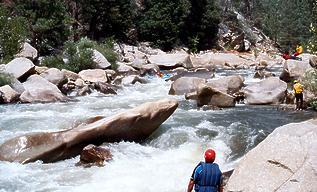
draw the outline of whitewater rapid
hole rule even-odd
[[[185,191],[193,169],[199,161],[203,161],[203,152],[211,146],[217,153],[216,161],[223,171],[231,170],[244,154],[255,146],[277,127],[284,124],[309,119],[314,113],[306,112],[300,113],[280,111],[273,107],[267,106],[253,106],[239,105],[234,108],[213,111],[213,110],[206,111],[197,108],[194,101],[186,101],[183,96],[170,96],[168,93],[171,83],[159,78],[149,78],[149,84],[138,84],[124,87],[116,96],[103,96],[97,93],[83,97],[79,97],[77,102],[41,104],[26,104],[0,105],[0,144],[9,139],[19,135],[32,132],[53,131],[62,130],[71,127],[81,120],[98,115],[109,116],[137,106],[145,102],[158,100],[164,98],[171,98],[179,101],[179,107],[171,117],[152,135],[145,141],[141,143],[128,142],[110,143],[102,144],[110,149],[113,154],[113,160],[109,162],[103,167],[84,168],[74,166],[79,160],[79,156],[55,163],[45,164],[39,161],[25,165],[0,161],[0,192],[24,191],[72,191],[85,192],[89,191],[126,192],[181,192]]]

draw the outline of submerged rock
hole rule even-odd
[[[46,163],[61,160],[79,155],[82,150],[88,143],[98,145],[102,144],[104,142],[118,142],[123,140],[136,142],[144,140],[151,134],[167,119],[172,115],[178,106],[178,102],[174,100],[163,99],[158,101],[145,103],[137,107],[109,117],[97,117],[90,119],[77,127],[61,131],[53,132],[33,133],[21,136],[8,140],[0,146],[0,160],[5,161],[25,163],[41,160]]]
[[[104,161],[108,161],[112,159],[112,155],[109,149],[108,149],[90,144],[83,149],[80,155],[80,162],[79,162],[75,165],[87,167],[96,166],[102,166],[104,165]]]

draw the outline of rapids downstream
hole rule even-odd
[[[149,101],[154,101],[164,98],[172,98],[178,100],[180,105],[173,115],[149,138],[142,143],[121,142],[103,145],[110,148],[114,157],[112,161],[106,163],[104,167],[96,167],[88,168],[76,167],[75,163],[79,161],[79,157],[45,165],[39,161],[24,165],[16,163],[0,162],[0,192],[6,192],[17,191],[21,192],[32,191],[42,192],[53,191],[97,191],[118,192],[122,191],[135,192],[184,192],[192,171],[198,162],[203,160],[203,153],[206,148],[211,147],[217,152],[216,160],[223,172],[232,169],[242,156],[253,148],[277,127],[288,123],[306,120],[316,116],[312,111],[282,111],[273,106],[251,106],[240,104],[233,108],[218,110],[208,110],[198,109],[194,101],[186,101],[183,96],[171,96],[167,94],[171,83],[158,78],[151,78],[149,84],[138,84],[131,86],[127,86],[118,91],[118,95],[104,97],[95,92],[91,96],[79,97],[79,102],[40,104],[28,104],[0,105],[0,143],[16,136],[31,132],[54,131],[65,129],[70,127],[80,120],[99,115],[109,116]],[[251,74],[242,74],[247,78],[245,83],[252,83]],[[225,74],[220,72],[216,77]]]

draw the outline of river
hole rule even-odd
[[[164,98],[172,98],[178,100],[180,105],[173,115],[154,133],[145,141],[141,143],[125,142],[102,144],[106,147],[109,147],[115,157],[103,167],[84,168],[75,166],[75,163],[79,161],[79,156],[55,163],[44,164],[39,161],[25,165],[0,161],[0,192],[19,192],[34,191],[38,192],[61,191],[71,191],[86,192],[90,191],[123,192],[184,192],[193,169],[199,161],[203,160],[204,150],[211,146],[217,153],[216,161],[224,171],[232,169],[244,154],[253,148],[277,127],[288,123],[303,121],[315,116],[315,112],[307,111],[282,111],[273,106],[251,106],[240,104],[235,107],[221,110],[205,110],[197,108],[195,102],[184,100],[184,96],[169,96],[168,93],[171,83],[158,78],[152,78],[148,84],[128,86],[118,91],[118,95],[104,97],[95,92],[91,96],[79,97],[77,102],[41,104],[24,104],[0,105],[0,144],[9,139],[19,135],[34,132],[63,130],[70,127],[80,120],[99,115],[109,116],[141,104],[147,101],[153,101]],[[252,83],[251,74],[245,73],[248,83]],[[216,77],[226,74],[221,72]]]

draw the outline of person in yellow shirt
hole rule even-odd
[[[295,110],[302,110],[303,108],[303,85],[299,83],[299,81],[298,80],[294,80],[293,90],[294,90],[296,102],[296,106]]]
[[[296,50],[294,54],[292,55],[297,56],[303,53],[303,48],[301,44],[299,44],[296,46]]]

